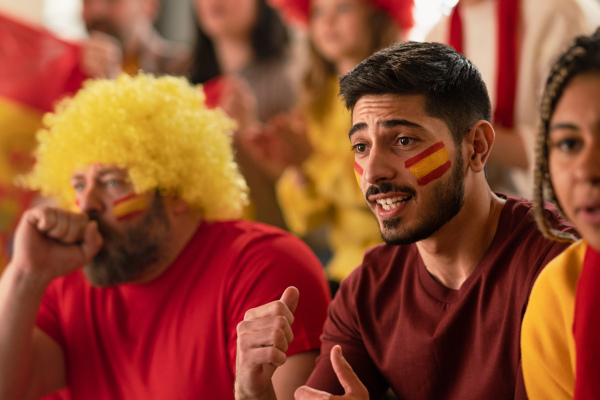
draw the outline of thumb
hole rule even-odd
[[[346,394],[354,394],[360,398],[364,398],[361,396],[368,396],[368,391],[357,376],[350,365],[343,356],[341,346],[337,345],[331,349],[330,356],[333,368]]]
[[[288,308],[292,313],[294,313],[296,308],[297,308],[299,297],[299,293],[298,289],[292,286],[289,286],[284,292],[281,298],[280,299]]]
[[[85,229],[83,241],[81,245],[81,249],[85,258],[86,262],[94,257],[101,247],[103,243],[103,239],[98,230],[98,225],[96,221],[90,221],[87,225]]]

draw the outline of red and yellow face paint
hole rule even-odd
[[[131,218],[140,214],[148,208],[148,199],[145,195],[133,193],[128,195],[114,201],[112,209],[112,213],[116,218],[119,221]]]
[[[355,161],[354,164],[355,176],[357,181],[360,187],[361,179],[363,172],[364,172],[362,167]]]
[[[413,175],[417,178],[418,185],[423,186],[444,175],[451,168],[451,162],[449,159],[449,152],[443,142],[438,142],[419,154],[405,161],[405,167],[410,170]]]

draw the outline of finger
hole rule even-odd
[[[301,386],[295,391],[294,396],[294,400],[329,400],[332,396],[328,393],[310,388],[306,386]]]
[[[276,316],[255,320],[243,321],[238,324],[237,329],[238,336],[250,334],[257,335],[258,332],[265,334],[262,343],[256,343],[260,346],[272,345],[275,342],[268,340],[271,335],[268,335],[267,332],[280,332],[289,344],[293,339],[293,335],[291,327],[287,318],[283,316]],[[286,347],[283,351],[287,351]]]
[[[290,286],[284,292],[280,300],[283,302],[292,313],[295,312],[296,308],[298,304],[299,296],[299,292],[297,288]],[[290,320],[290,324],[294,323]]]
[[[285,303],[280,300],[276,300],[256,308],[251,309],[247,311],[244,317],[244,321],[256,320],[262,318],[278,316],[286,317],[290,325],[294,322],[294,318],[292,313]]]
[[[366,394],[367,390],[355,373],[350,365],[343,356],[341,346],[337,345],[331,349],[330,355],[333,368],[342,386],[347,394]]]
[[[69,243],[69,244],[81,241],[84,239],[85,230],[87,226],[89,221],[86,215],[70,213],[68,215],[67,227],[66,231],[63,235],[60,240],[65,243]]]
[[[269,347],[274,347],[283,352],[284,353],[288,351],[290,341],[286,333],[282,330],[274,330],[266,329],[268,330],[255,331],[247,333],[242,333],[238,335],[238,342],[241,349],[251,349]]]
[[[71,217],[68,213],[57,211],[53,214],[55,215],[55,222],[54,226],[46,231],[46,236],[62,241],[68,231]]]
[[[31,210],[27,217],[28,222],[35,226],[37,230],[44,233],[52,229],[56,224],[57,219],[56,210],[48,207],[39,207]]]
[[[92,259],[94,256],[100,249],[103,243],[103,239],[99,232],[97,222],[95,221],[90,221],[87,225],[85,230],[84,237],[83,241],[80,247],[84,258],[86,262]]]
[[[287,359],[286,353],[275,347],[259,347],[261,348],[243,349],[240,352],[239,363],[245,367],[252,367],[258,365],[270,365],[274,367],[278,367],[284,364]]]

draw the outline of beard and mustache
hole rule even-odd
[[[102,221],[96,213],[90,213],[90,219],[95,220],[98,224],[99,231],[104,240],[104,244],[92,260],[82,268],[84,272],[92,285],[102,287],[112,286],[124,283],[130,283],[138,280],[147,269],[161,260],[164,243],[168,237],[170,229],[170,225],[163,199],[156,195],[146,213],[139,222],[130,225],[122,232],[117,231]]]
[[[413,226],[403,226],[403,217],[390,218],[381,221],[380,233],[384,242],[391,245],[408,245],[428,238],[453,218],[463,207],[465,200],[465,187],[462,156],[459,152],[449,178],[444,182],[438,182],[434,189],[431,203],[417,215],[417,223]],[[384,182],[378,186],[370,186],[365,194],[366,198],[375,194],[391,192],[398,192],[405,193],[413,197],[416,195],[416,191],[409,187],[402,187],[388,182]]]

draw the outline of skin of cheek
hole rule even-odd
[[[417,155],[405,161],[405,168],[409,169],[415,178],[417,178],[417,183],[419,186],[423,186],[443,176],[451,167],[451,162],[449,159],[449,152],[443,142],[438,142]]]
[[[123,197],[114,201],[112,209],[112,212],[118,221],[120,221],[131,218],[139,214],[144,212],[148,207],[148,200],[146,196],[133,193]]]

